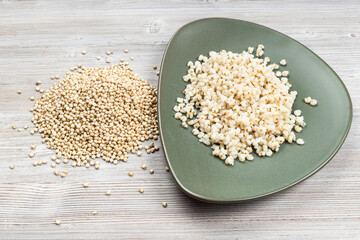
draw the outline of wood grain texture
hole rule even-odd
[[[0,1],[0,231],[0,239],[233,239],[359,239],[360,235],[360,17],[360,1],[218,1],[214,0],[202,1],[110,1],[5,1]],[[259,23],[285,33],[306,45],[326,61],[340,76],[349,90],[354,106],[354,116],[351,131],[341,150],[327,166],[308,180],[285,191],[262,199],[240,204],[226,205],[215,205],[198,202],[184,195],[176,185],[170,174],[164,170],[165,162],[161,150],[153,155],[131,156],[128,162],[113,166],[102,162],[100,170],[73,168],[69,165],[59,165],[56,169],[69,169],[69,175],[63,179],[52,174],[53,170],[50,166],[32,167],[32,160],[27,157],[31,144],[37,144],[35,160],[50,159],[52,152],[41,145],[39,135],[29,135],[29,129],[20,133],[12,130],[11,125],[23,126],[30,123],[32,103],[28,97],[40,95],[34,91],[37,79],[43,81],[43,89],[52,86],[51,75],[63,75],[71,66],[81,63],[87,66],[105,65],[104,59],[97,61],[96,56],[104,56],[107,50],[115,51],[110,60],[117,62],[123,57],[128,60],[131,55],[136,58],[130,64],[138,74],[153,85],[157,85],[157,78],[152,66],[160,63],[163,52],[170,37],[181,26],[193,20],[207,17],[230,17]],[[155,169],[155,174],[151,175],[140,168],[142,162]],[[161,201],[168,201],[168,209],[161,206]],[[140,186],[146,190],[144,194],[137,193]],[[135,175],[131,179],[127,174],[132,169]],[[53,223],[60,218],[62,223],[59,227]],[[86,181],[90,186],[86,189],[81,186]],[[16,164],[14,171],[9,168],[11,163]],[[130,49],[128,54],[122,53],[125,48]],[[81,55],[81,50],[87,50],[87,55]],[[17,89],[24,91],[21,95],[16,94]],[[112,192],[111,196],[104,195],[107,190]],[[99,215],[90,215],[96,209]]]

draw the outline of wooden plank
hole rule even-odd
[[[189,239],[310,239],[358,239],[360,234],[360,118],[359,114],[360,88],[358,81],[360,77],[360,1],[354,1],[269,1],[164,1],[72,1],[0,1],[0,10],[0,134],[0,239]],[[107,50],[115,51],[111,58],[114,63],[125,57],[138,74],[156,87],[158,78],[151,66],[160,64],[163,52],[170,37],[181,26],[195,19],[215,16],[236,18],[251,21],[271,27],[292,37],[306,45],[329,63],[344,81],[351,95],[354,107],[354,117],[351,131],[341,150],[327,166],[311,178],[292,188],[275,195],[243,204],[223,205],[205,204],[189,198],[180,191],[169,173],[164,170],[166,164],[161,151],[151,155],[131,156],[128,162],[113,166],[102,162],[100,170],[71,168],[70,164],[55,167],[69,170],[69,176],[63,179],[52,174],[53,170],[50,166],[32,167],[32,160],[27,157],[31,144],[37,144],[35,160],[50,159],[52,152],[41,145],[39,135],[29,135],[29,130],[19,133],[11,129],[12,124],[19,126],[30,123],[32,103],[29,96],[40,96],[34,90],[36,81],[41,80],[45,89],[54,83],[48,78],[52,75],[63,75],[71,66],[81,63],[87,66],[105,65],[104,59],[97,61],[96,56],[104,57]],[[168,209],[161,206],[161,201],[168,201]],[[145,172],[139,167],[144,163],[149,167]],[[62,223],[59,227],[53,223],[60,218]],[[149,168],[155,169],[155,175],[149,175]],[[138,192],[140,186],[145,189],[144,195]],[[81,186],[86,181],[90,186],[86,189]],[[134,175],[131,179],[127,174],[132,169]],[[9,169],[11,162],[17,167],[13,170]],[[89,52],[84,56],[80,53],[83,49]],[[15,92],[20,89],[24,92],[20,96]],[[124,48],[130,49],[128,55],[123,52]],[[104,195],[107,190],[112,192],[111,196]],[[99,215],[90,215],[95,209]],[[134,62],[128,59],[134,55]]]

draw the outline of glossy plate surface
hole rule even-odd
[[[350,97],[342,81],[337,75],[326,63],[310,50],[295,40],[281,33],[263,26],[248,22],[233,19],[215,18],[194,21],[184,26],[172,37],[164,54],[159,83],[159,120],[162,142],[165,155],[172,173],[176,181],[185,193],[199,200],[222,203],[243,201],[268,195],[290,187],[310,176],[326,164],[336,153],[345,139],[350,128],[352,117],[352,106]],[[265,56],[270,57],[272,63],[277,63],[282,59],[287,59],[287,65],[279,70],[285,69],[290,71],[289,80],[298,94],[293,109],[301,109],[308,125],[296,136],[305,139],[305,145],[301,146],[294,144],[282,144],[279,152],[270,157],[257,157],[251,162],[247,161],[243,163],[236,161],[234,166],[226,166],[223,161],[212,156],[210,147],[201,144],[191,132],[192,128],[185,129],[181,127],[180,121],[175,119],[173,108],[176,104],[176,98],[183,96],[183,91],[186,85],[182,78],[188,71],[187,61],[195,61],[200,54],[208,55],[209,51],[219,51],[223,49],[239,53],[251,46],[255,47],[262,43],[265,47]],[[304,103],[303,98],[309,96],[318,100],[318,107],[312,107]]]

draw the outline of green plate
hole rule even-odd
[[[158,98],[159,123],[163,148],[169,166],[176,181],[183,191],[190,196],[203,201],[220,203],[237,202],[257,198],[281,191],[302,181],[323,167],[338,151],[345,139],[351,126],[352,114],[352,103],[347,90],[338,75],[319,57],[305,46],[293,39],[279,32],[260,25],[235,19],[210,18],[194,21],[184,26],[174,34],[168,45],[163,58],[159,83]],[[297,136],[305,140],[305,144],[301,146],[294,144],[282,144],[280,150],[271,157],[257,157],[252,161],[240,162],[236,160],[234,166],[226,166],[223,161],[212,156],[211,148],[202,144],[191,132],[192,128],[185,129],[181,127],[181,122],[175,119],[173,108],[176,104],[176,98],[182,96],[186,85],[182,78],[186,74],[188,69],[186,65],[189,60],[195,61],[200,54],[208,55],[209,51],[219,51],[223,49],[239,53],[251,46],[256,48],[258,44],[264,44],[265,56],[270,57],[272,63],[277,63],[284,58],[288,61],[286,67],[280,67],[290,71],[289,80],[298,94],[293,109],[301,109],[307,125]],[[314,107],[304,103],[303,99],[308,96],[318,100],[318,106]]]

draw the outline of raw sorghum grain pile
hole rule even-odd
[[[133,153],[142,148],[142,142],[149,139],[156,139],[159,133],[157,115],[157,90],[146,81],[142,79],[124,64],[102,67],[82,67],[76,72],[70,72],[45,93],[36,103],[32,111],[34,115],[32,120],[36,127],[47,144],[48,148],[55,149],[59,156],[77,161],[77,166],[87,165],[93,159],[101,157],[106,161],[116,164],[121,160],[126,161],[129,152]]]

